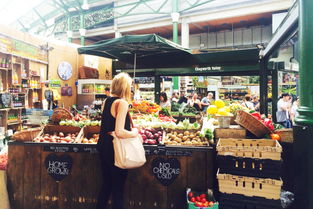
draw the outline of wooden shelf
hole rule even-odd
[[[15,122],[8,122],[8,126],[14,125],[18,125],[22,123],[22,121],[17,121]]]

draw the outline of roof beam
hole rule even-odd
[[[45,21],[44,19],[34,7],[33,9],[36,14],[41,20],[45,27],[46,29],[48,26]]]

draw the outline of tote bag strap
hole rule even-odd
[[[131,128],[134,128],[134,124],[131,116],[128,110],[127,115],[129,116]],[[118,110],[118,107],[120,103],[120,101],[117,101],[116,104],[115,108],[116,114],[115,118],[116,118]]]

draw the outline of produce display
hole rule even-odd
[[[144,144],[156,145],[157,144],[162,143],[163,136],[163,132],[161,130],[150,128],[144,128],[140,130],[140,134],[143,140]]]
[[[101,125],[101,121],[99,120],[91,120],[87,119],[85,120],[78,121],[74,120],[63,120],[59,122],[59,125],[64,126],[72,126],[76,127],[93,126],[99,126]]]
[[[147,101],[143,100],[145,101],[134,101],[132,104],[132,110],[133,112],[137,112],[147,114],[156,113],[161,110],[160,106],[155,103]]]
[[[33,141],[36,142],[56,143],[73,143],[75,140],[78,134],[79,133],[75,133],[69,134],[71,133],[65,134],[62,132],[58,132],[60,133],[49,134],[45,134],[41,136],[36,137]]]
[[[8,160],[8,156],[7,152],[2,152],[4,153],[0,153],[0,170],[6,170]]]
[[[85,137],[82,139],[82,143],[87,144],[96,144],[98,142],[99,138],[99,134],[93,134],[92,137],[89,138]]]
[[[204,193],[202,193],[199,195],[197,195],[190,191],[188,194],[188,203],[190,204],[194,204],[195,207],[203,208],[213,208],[215,203],[212,201],[210,201],[208,195]]]
[[[164,139],[164,143],[168,145],[176,145],[195,146],[204,146],[208,145],[208,142],[206,138],[202,136],[201,137],[200,131],[181,131],[173,130],[169,132],[166,135]]]
[[[230,106],[225,106],[225,103],[221,100],[216,100],[214,103],[214,105],[210,105],[207,109],[207,113],[209,117],[216,116],[233,116],[232,112],[231,114],[231,110]]]
[[[264,114],[262,117],[260,113],[253,110],[249,112],[251,113],[250,114],[263,123],[266,127],[272,131],[276,130],[275,129],[274,125],[271,119],[265,117]]]

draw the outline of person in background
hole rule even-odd
[[[295,102],[294,100],[294,102],[291,108],[290,114],[292,123],[294,124],[294,122],[295,118],[299,116],[298,109],[300,105],[300,101],[298,96]]]
[[[277,104],[277,110],[276,114],[277,122],[278,123],[282,125],[286,128],[290,128],[292,127],[290,119],[291,101],[291,99],[290,95],[287,93],[283,93]]]
[[[163,108],[167,108],[169,111],[171,108],[171,104],[167,97],[167,94],[165,92],[161,92],[160,95],[160,106]]]
[[[190,106],[195,108],[197,111],[201,111],[202,108],[200,100],[199,101],[197,93],[194,93],[191,99],[191,100],[188,101],[188,105],[190,105]]]
[[[102,186],[99,194],[96,209],[102,209],[107,208],[108,202],[112,193],[112,209],[124,209],[124,186],[126,181],[128,170],[119,168],[114,165],[114,152],[112,131],[119,139],[138,137],[138,129],[131,127],[131,119],[128,113],[131,94],[131,88],[132,80],[128,74],[124,73],[119,73],[114,78],[111,85],[111,96],[107,98],[105,102],[104,101],[102,116],[99,140],[97,144],[102,171]]]
[[[256,95],[254,95],[252,101],[252,102],[254,106],[255,111],[259,111],[260,109],[259,97]]]
[[[171,102],[178,102],[179,100],[179,96],[178,92],[173,92],[171,100]]]
[[[210,92],[209,92],[206,97],[204,97],[201,101],[202,108],[205,113],[209,105],[211,105],[214,100],[213,98],[213,94]]]
[[[183,92],[182,91],[181,96],[178,102],[180,104],[189,102],[188,101],[188,100]]]
[[[105,98],[109,97],[110,95],[110,89],[111,88],[107,87],[105,89]]]
[[[251,110],[255,110],[254,107],[253,103],[251,101],[251,96],[249,95],[245,95],[244,100],[242,104],[242,106],[243,106]]]

